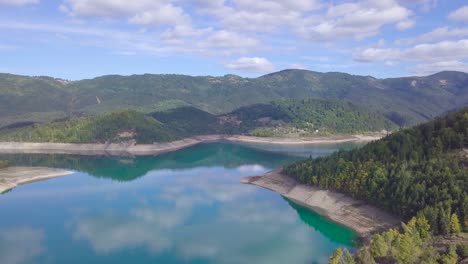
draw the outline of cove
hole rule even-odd
[[[0,155],[0,159],[12,160],[16,165],[29,166],[45,166],[74,170],[74,175],[24,185],[0,195],[0,263],[326,263],[329,255],[338,247],[346,247],[353,251],[356,245],[357,235],[350,230],[296,204],[269,190],[239,183],[241,177],[260,174],[306,157],[327,155],[339,148],[352,148],[358,145],[350,144],[270,147],[266,145],[242,145],[221,143],[199,145],[178,151],[157,156],[123,157],[57,155]]]

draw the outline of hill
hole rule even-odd
[[[415,127],[396,132],[380,140],[368,144],[362,148],[349,151],[340,151],[330,156],[302,161],[285,167],[283,172],[304,183],[338,191],[385,209],[408,220],[408,224],[402,226],[401,231],[394,229],[374,236],[369,247],[362,248],[357,256],[357,260],[364,263],[438,263],[457,263],[457,254],[454,246],[446,246],[467,243],[467,237],[449,237],[463,230],[468,231],[468,160],[466,154],[468,146],[468,108],[463,109]],[[351,256],[339,250],[330,258],[330,263],[349,263]],[[448,248],[447,252],[442,251],[440,256],[435,246],[440,249]],[[447,237],[432,237],[432,235],[442,235]],[[444,262],[449,260],[454,262]]]
[[[165,142],[177,139],[173,132],[161,123],[150,117],[138,112],[125,110],[116,112],[101,114],[96,116],[79,118],[65,121],[51,123],[43,125],[38,125],[16,129],[3,131],[0,135],[0,140],[9,141],[51,142],[74,143],[98,143],[119,142],[133,140],[139,143]]]
[[[446,226],[441,225],[447,214],[455,213],[462,219],[464,224],[468,226],[468,170],[466,166],[466,157],[460,154],[463,149],[468,147],[468,107],[462,110],[415,127],[394,133],[378,141],[370,143],[359,149],[348,151],[341,151],[327,157],[306,160],[286,167],[284,172],[305,183],[336,190],[346,193],[357,199],[361,199],[388,210],[407,219],[419,213],[424,213],[433,227],[435,233],[446,233]]]
[[[266,104],[258,104],[241,108],[221,117],[232,122],[238,122],[240,131],[249,133],[258,136],[287,136],[291,137],[298,136],[321,136],[335,134],[349,134],[373,131],[390,130],[395,129],[397,126],[382,114],[378,113],[374,113],[345,101],[311,99],[295,100],[287,99],[283,99]]]
[[[207,76],[165,75],[150,74],[126,76],[110,75],[87,80],[69,81],[47,77],[30,77],[7,74],[0,74],[0,127],[17,122],[45,122],[58,118],[100,113],[126,108],[148,113],[183,106],[190,105],[216,115],[228,113],[240,107],[269,102],[281,99],[301,99],[313,98],[331,100],[345,100],[359,106],[363,106],[372,111],[381,112],[399,125],[410,125],[425,121],[449,110],[466,105],[468,101],[468,74],[460,72],[444,72],[424,77],[413,77],[378,79],[368,76],[358,76],[342,73],[324,73],[302,70],[286,70],[255,78],[244,78],[233,75],[218,77]]]
[[[299,101],[287,99],[266,104],[259,104],[241,108],[225,115],[217,116],[191,106],[185,106],[158,112],[146,114],[130,110],[124,110],[85,117],[76,118],[44,124],[18,123],[0,129],[0,140],[11,141],[59,142],[76,143],[88,143],[126,141],[133,139],[138,143],[164,142],[198,135],[217,134],[242,134],[260,136],[286,136],[290,137],[307,136],[320,136],[334,134],[354,134],[364,132],[373,132],[397,127],[382,115],[377,113],[372,113],[346,102],[315,100],[310,99]]]

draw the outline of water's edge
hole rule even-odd
[[[167,143],[143,144],[122,143],[102,144],[86,144],[64,143],[44,143],[22,142],[0,142],[0,153],[7,154],[16,154],[20,153],[29,154],[66,154],[89,155],[111,155],[122,156],[129,155],[134,156],[155,155],[174,151],[203,143],[231,142],[236,143],[248,143],[269,144],[290,145],[313,144],[329,144],[353,142],[366,142],[376,140],[384,136],[383,134],[373,135],[374,136],[355,135],[344,137],[336,137],[305,139],[267,138],[237,135],[209,135],[192,137]]]
[[[308,185],[301,184],[294,179],[282,173],[281,169],[268,172],[259,176],[255,176],[245,177],[240,180],[241,183],[256,185],[276,192],[285,197],[324,216],[337,223],[347,227],[357,232],[364,241],[368,241],[372,234],[394,227],[402,221],[378,208],[353,199],[343,194]]]

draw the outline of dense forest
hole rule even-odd
[[[354,256],[345,249],[338,248],[329,259],[329,264],[353,264],[360,263],[364,264],[387,263],[409,264],[413,263],[440,264],[455,264],[468,257],[468,244],[456,240],[448,242],[441,237],[435,237],[430,233],[431,227],[424,215],[421,214],[416,217],[414,217],[406,224],[402,224],[401,228],[394,228],[379,234],[375,234],[368,245],[361,247]],[[451,215],[450,230],[451,234],[456,235],[460,233],[460,223],[455,213]],[[441,244],[448,245],[447,247],[440,247]]]
[[[396,126],[383,115],[378,113],[373,113],[347,102],[329,101],[313,99],[305,100],[284,100],[244,107],[225,115],[215,115],[191,106],[184,106],[146,114],[132,110],[124,110],[85,117],[61,120],[44,124],[33,124],[26,122],[16,123],[0,129],[0,140],[9,141],[54,142],[81,143],[98,143],[127,141],[133,139],[138,143],[165,142],[197,135],[218,134],[239,134],[259,136],[274,136],[303,137],[372,132],[396,128]]]
[[[460,72],[442,72],[428,76],[380,79],[369,76],[359,76],[336,72],[323,73],[304,70],[284,70],[256,78],[243,78],[235,75],[215,76],[193,76],[170,74],[151,74],[124,76],[114,75],[103,76],[86,80],[72,81],[42,76],[33,77],[8,74],[0,74],[0,127],[19,122],[47,122],[60,118],[90,115],[119,110],[123,108],[148,113],[177,107],[190,105],[215,115],[225,114],[241,107],[284,99],[295,99],[314,98],[326,100],[345,100],[359,106],[364,106],[373,112],[380,112],[402,127],[426,121],[449,110],[466,105],[468,101],[468,74]]]
[[[10,130],[6,130],[0,133],[0,140],[9,141],[44,142],[85,143],[99,143],[127,141],[133,139],[140,143],[165,142],[177,139],[171,130],[155,119],[138,112],[132,111],[120,111],[116,112],[101,114],[96,116],[80,118],[64,121]]]
[[[348,194],[357,199],[361,199],[407,219],[419,214],[424,215],[431,227],[431,231],[437,235],[450,233],[450,218],[453,213],[460,219],[463,228],[468,228],[468,172],[466,154],[462,149],[468,147],[468,107],[462,110],[436,119],[430,122],[394,133],[380,140],[368,144],[362,148],[349,151],[340,151],[329,156],[315,159],[310,159],[293,164],[284,168],[284,172],[307,184],[316,185],[323,188],[336,190]]]

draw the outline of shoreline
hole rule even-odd
[[[401,220],[394,216],[364,202],[355,200],[341,193],[326,190],[313,186],[302,184],[292,178],[281,173],[281,169],[272,171],[259,176],[255,176],[245,177],[240,180],[241,183],[259,186],[274,191],[287,198],[335,222],[353,230],[365,241],[369,241],[370,237],[375,233],[390,229],[400,224]]]
[[[208,135],[191,137],[175,141],[165,143],[143,144],[134,144],[129,142],[105,144],[96,144],[88,143],[84,144],[72,143],[46,143],[24,142],[0,142],[0,153],[5,154],[66,154],[89,155],[111,155],[122,156],[129,155],[133,156],[156,155],[181,149],[204,143],[229,142],[237,143],[290,145],[319,144],[331,144],[351,142],[366,142],[376,140],[382,138],[385,134],[378,134],[374,135],[356,135],[336,137],[312,138],[268,138],[238,135]]]
[[[32,182],[50,179],[67,175],[71,174],[74,172],[61,169],[42,167],[17,167],[13,166],[1,169],[0,170],[0,194],[12,189],[20,185]]]

